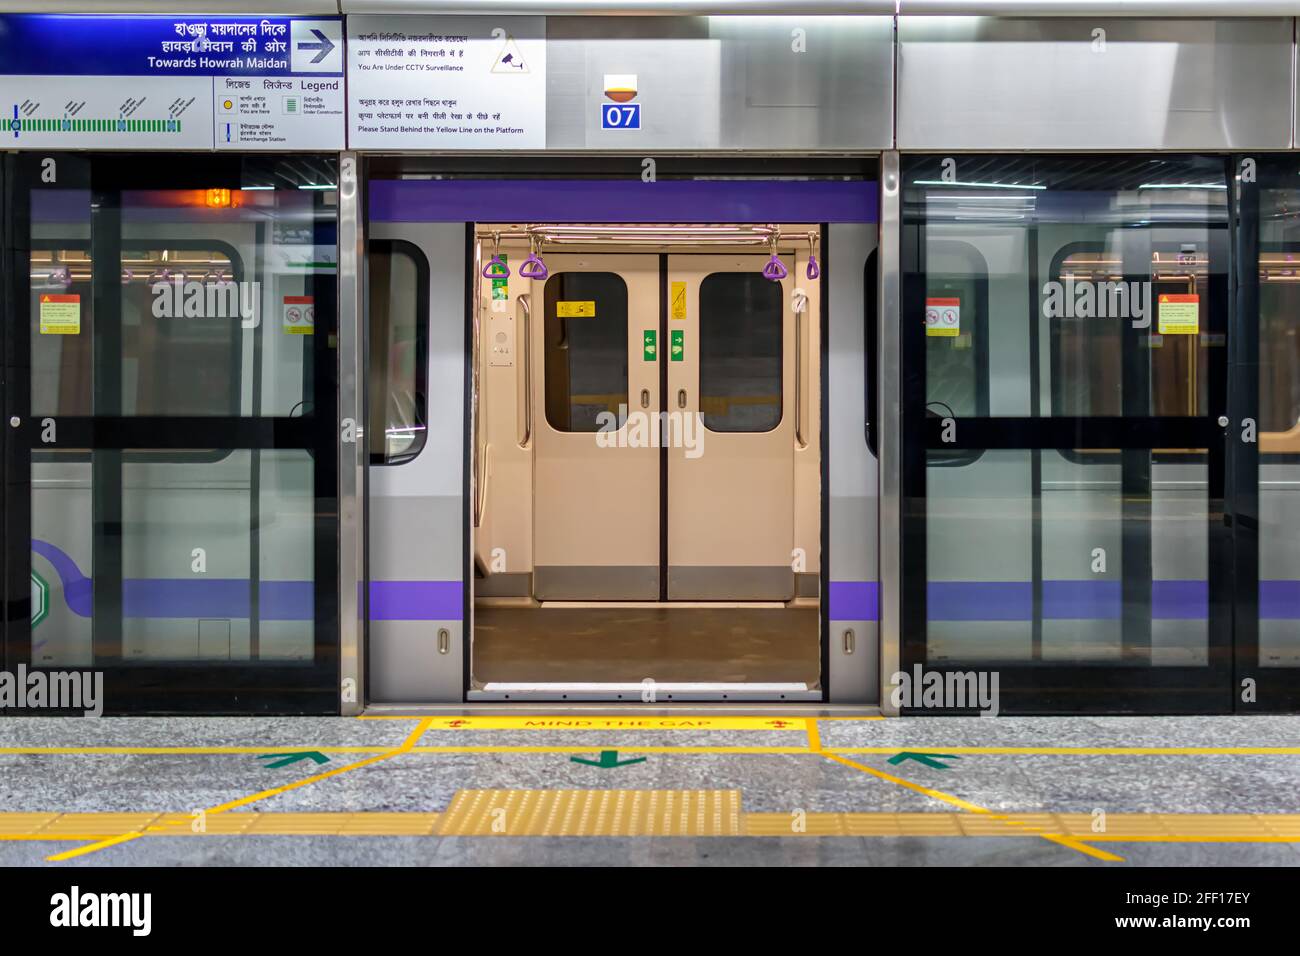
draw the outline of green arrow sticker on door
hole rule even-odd
[[[684,356],[684,330],[674,329],[670,333],[670,357],[671,361],[682,361]]]
[[[655,329],[643,330],[643,353],[644,361],[649,362],[654,362],[657,358],[657,334]]]

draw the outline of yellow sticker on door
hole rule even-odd
[[[1199,296],[1195,294],[1160,294],[1158,298],[1158,334],[1184,334],[1193,335],[1199,333]]]
[[[686,281],[672,281],[671,286],[671,318],[675,320],[685,320],[687,316],[686,291]]]
[[[557,317],[564,318],[583,318],[596,317],[595,301],[581,301],[572,300],[557,302]]]
[[[39,306],[39,334],[80,334],[80,294],[41,294]]]

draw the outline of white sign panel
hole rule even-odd
[[[546,145],[546,70],[545,17],[409,16],[353,16],[348,18],[348,56],[349,144],[352,149],[544,149]]]

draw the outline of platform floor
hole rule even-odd
[[[360,718],[7,718],[0,721],[0,864],[49,866],[154,865],[713,865],[1300,865],[1300,717],[1124,718],[955,718],[797,717],[645,711],[615,715],[539,716],[534,711],[504,710],[497,715],[432,716],[378,715]]]

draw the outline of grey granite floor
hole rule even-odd
[[[859,769],[813,752],[762,752],[768,748],[808,748],[808,736],[800,731],[621,731],[437,730],[410,739],[417,749],[394,753],[420,727],[419,719],[363,720],[340,718],[21,718],[0,720],[0,812],[151,811],[189,812],[270,790],[383,753],[382,760],[262,798],[236,811],[441,811],[461,789],[737,789],[748,812],[954,812],[953,804],[880,777],[887,774],[992,810],[1130,813],[1300,813],[1300,717],[1218,717],[1210,718],[957,718],[818,721],[822,748],[880,750],[846,755]],[[1113,865],[1036,837],[585,838],[234,836],[146,837],[56,865],[583,865]],[[1300,843],[1104,843],[1129,865],[1300,865]],[[911,748],[1293,748],[1297,753],[1107,754],[963,753],[941,770],[910,760],[890,765],[889,756]],[[643,762],[607,770],[574,763],[572,747],[603,749],[669,747],[687,751],[646,754]],[[76,843],[0,839],[0,865],[44,865],[45,857]],[[45,748],[250,748],[238,753],[57,753]],[[271,768],[258,754],[324,748],[329,760]],[[432,753],[425,747],[466,747],[466,752]],[[363,747],[363,752],[329,751],[331,747]]]

